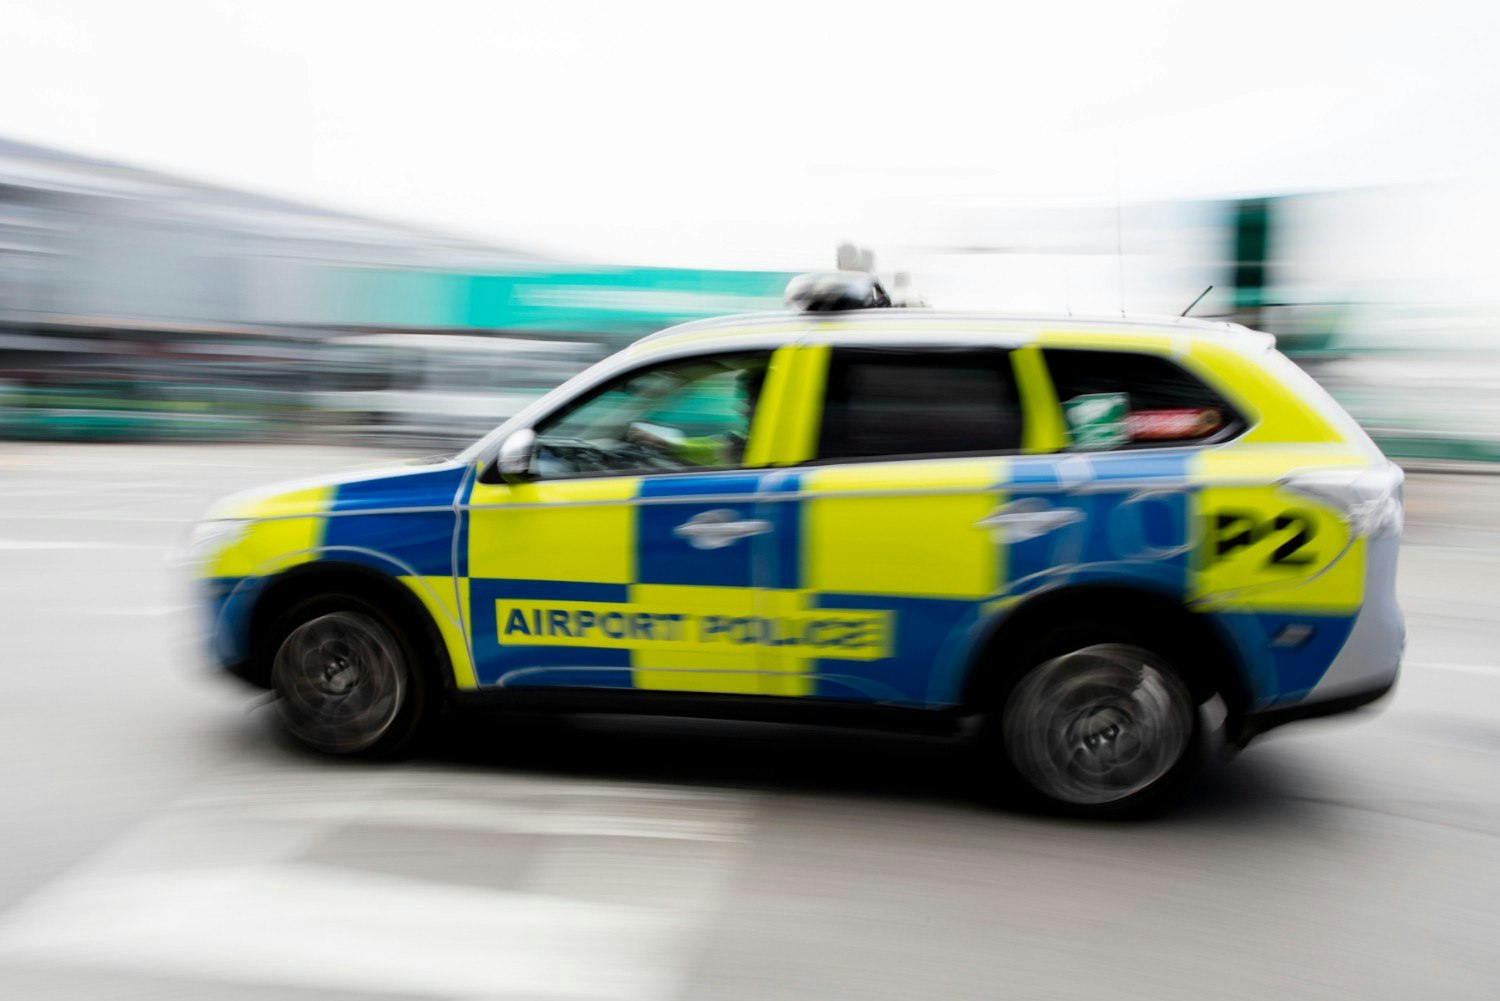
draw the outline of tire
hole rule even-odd
[[[364,598],[347,594],[326,594],[305,599],[291,606],[276,622],[277,643],[271,671],[276,710],[283,728],[301,745],[324,754],[391,758],[410,750],[426,732],[442,701],[432,670],[424,663],[406,630],[390,615]]]
[[[986,772],[998,772],[1000,790],[1015,792],[1050,812],[1089,817],[1141,816],[1171,804],[1193,779],[1204,758],[1205,736],[1199,701],[1181,672],[1156,644],[1139,641],[1128,629],[1084,626],[1061,631],[1032,644],[1018,661],[1018,669],[990,709],[981,747]]]

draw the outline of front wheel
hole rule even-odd
[[[1077,646],[1049,656],[1025,671],[1008,691],[998,714],[999,740],[1008,767],[1026,788],[1054,808],[1081,815],[1115,815],[1158,806],[1188,782],[1200,756],[1201,728],[1196,703],[1186,682],[1166,659],[1141,646],[1108,642]]]
[[[378,608],[354,596],[330,595],[306,600],[288,611],[279,624],[281,639],[271,671],[278,715],[285,729],[300,743],[323,754],[392,756],[409,746],[432,709],[432,693],[411,647],[399,627]]]

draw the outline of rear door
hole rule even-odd
[[[1222,397],[1167,356],[1172,344],[1164,335],[1161,353],[1132,350],[1028,348],[1042,357],[1039,389],[1055,398],[1050,404],[1062,420],[1056,452],[1035,462],[1030,476],[1013,482],[1011,504],[1052,509],[1058,526],[1051,532],[1014,542],[1005,593],[1009,599],[1027,598],[1046,588],[1088,584],[1124,585],[1152,591],[1179,601],[1189,598],[1192,551],[1199,534],[1193,518],[1201,446],[1234,437],[1244,426],[1238,414]]]
[[[842,621],[843,645],[784,647],[789,672],[803,677],[804,694],[914,705],[944,704],[956,700],[968,647],[982,627],[987,603],[998,597],[1005,579],[1005,534],[993,521],[1005,500],[1005,487],[1023,442],[1022,409],[1010,350],[991,347],[907,347],[829,347],[821,416],[811,459],[793,474],[801,504],[797,565],[789,580],[804,605],[830,623]]]
[[[1014,595],[1057,583],[1123,582],[1152,589],[1215,616],[1248,661],[1256,696],[1296,696],[1315,685],[1348,636],[1363,595],[1366,548],[1332,508],[1288,486],[1302,469],[1364,463],[1368,457],[1338,442],[1278,443],[1274,432],[1255,442],[1281,414],[1243,414],[1202,376],[1184,366],[1165,335],[1159,348],[1127,350],[1047,346],[1042,353],[1066,428],[1065,448],[1051,461],[1058,480],[1047,495],[1080,513],[1081,521],[1047,539],[1013,547]]]

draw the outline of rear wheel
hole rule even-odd
[[[1122,642],[1093,642],[1099,637],[1076,635],[1027,660],[1027,667],[1007,690],[991,724],[999,729],[990,744],[1003,758],[1005,768],[1023,789],[1053,808],[1079,815],[1114,815],[1145,810],[1165,803],[1189,781],[1201,757],[1201,726],[1195,698],[1179,671],[1163,656],[1141,645]]]
[[[277,696],[275,704],[283,726],[297,741],[314,750],[328,754],[390,756],[408,748],[423,729],[437,702],[429,675],[399,625],[370,602],[351,595],[327,595],[308,599],[292,607],[280,618],[278,632],[281,639],[272,665],[271,680]]]

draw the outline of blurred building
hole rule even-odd
[[[778,308],[789,273],[585,265],[0,138],[0,437],[221,437],[340,432],[457,441],[478,433],[592,360],[661,326],[708,316]],[[1491,276],[1500,264],[1500,182],[1475,180],[1387,188],[1133,203],[1012,201],[930,205],[903,245],[877,245],[882,263],[917,275],[916,294],[937,306],[1070,313],[1179,313],[1212,285],[1192,311],[1264,328],[1341,399],[1393,455],[1500,460],[1500,299]]]
[[[109,327],[141,325],[248,326],[308,323],[326,315],[324,277],[331,268],[421,269],[443,271],[503,269],[533,257],[428,231],[188,180],[153,171],[0,139],[0,323]]]
[[[0,437],[213,437],[302,433],[313,427],[459,441],[492,426],[522,404],[610,350],[644,333],[684,319],[777,307],[788,276],[780,273],[588,266],[546,259],[521,251],[0,138]],[[373,342],[367,337],[380,332],[443,339]],[[503,351],[492,350],[496,337],[510,342]]]
[[[589,267],[374,219],[178,178],[167,174],[0,139],[0,324],[123,329],[137,326],[255,329],[460,329],[602,335],[640,333],[678,320],[778,306],[787,274],[690,269]]]

